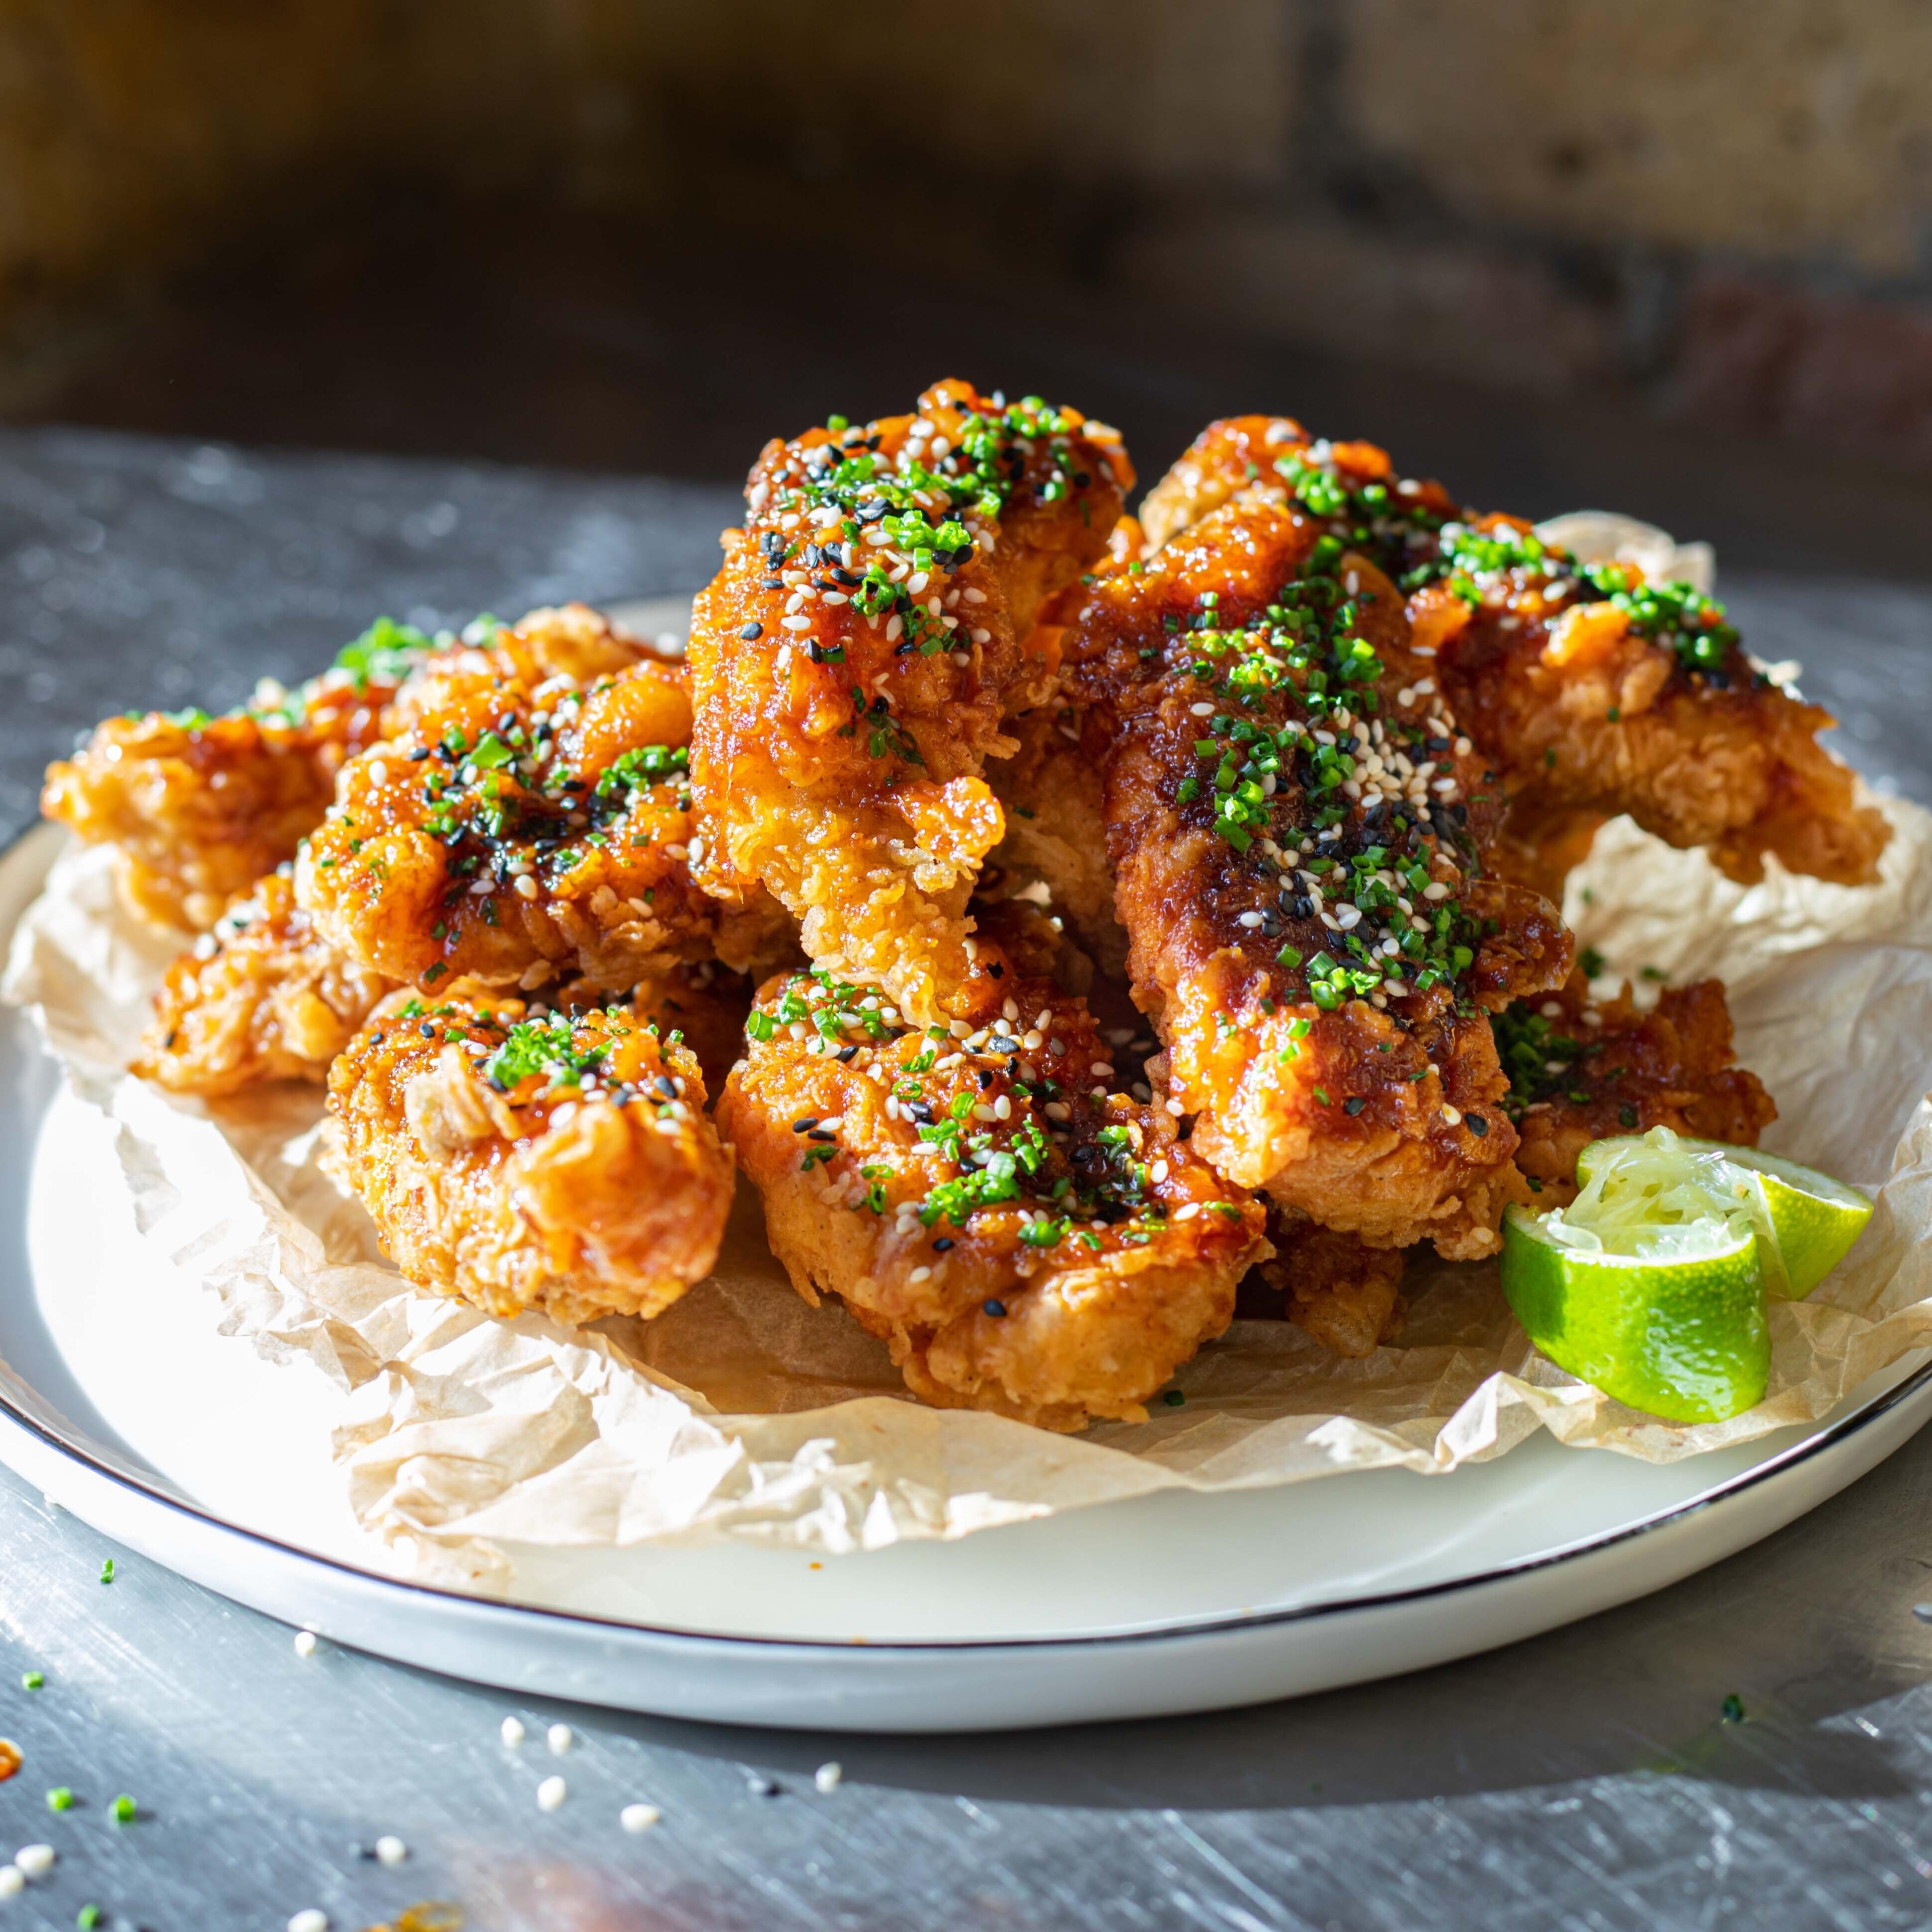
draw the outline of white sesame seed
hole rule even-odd
[[[1264,922],[1263,915],[1258,912],[1251,911],[1238,915],[1238,923],[1244,928],[1251,930],[1261,927]]]
[[[0,1867],[0,1900],[17,1896],[24,1888],[26,1876],[16,1864],[10,1862]]]
[[[1005,1121],[1011,1118],[1012,1110],[1010,1099],[1004,1094],[997,1097],[993,1103],[993,1111],[995,1118],[1000,1121]]]
[[[44,1844],[33,1844],[23,1847],[16,1852],[14,1862],[28,1878],[42,1877],[52,1869],[56,1861],[56,1855],[52,1846]]]
[[[1438,902],[1448,896],[1450,888],[1445,883],[1438,880],[1432,882],[1424,887],[1422,895],[1424,898],[1430,902]]]
[[[1103,1079],[1113,1078],[1116,1070],[1112,1063],[1103,1060],[1096,1060],[1091,1065],[1090,1072],[1094,1077]]]
[[[546,1812],[556,1810],[566,1800],[568,1788],[565,1780],[561,1775],[553,1775],[543,1780],[537,1788],[536,1796],[538,1808]]]
[[[1164,1158],[1154,1162],[1149,1171],[1150,1180],[1157,1184],[1166,1181],[1169,1177],[1169,1164]]]
[[[379,786],[386,783],[388,775],[386,761],[379,758],[371,761],[368,769],[370,784]]]
[[[983,1102],[975,1104],[972,1112],[972,1117],[983,1124],[991,1124],[997,1120],[998,1117],[992,1106]]]
[[[520,1746],[525,1740],[526,1734],[525,1726],[520,1720],[513,1714],[503,1718],[500,1726],[500,1735],[502,1743],[506,1747],[514,1749]]]
[[[620,1826],[626,1832],[634,1834],[641,1834],[657,1824],[662,1816],[659,1808],[646,1803],[634,1802],[624,1806],[620,1814]]]
[[[1181,1118],[1186,1111],[1181,1101],[1177,1098],[1170,1098],[1164,1104],[1166,1111],[1172,1116],[1177,1118]]]
[[[838,1788],[842,1783],[843,1777],[842,1766],[836,1761],[831,1761],[820,1766],[814,1774],[814,1786],[822,1794],[828,1794]]]
[[[1190,715],[1197,717],[1208,717],[1213,716],[1214,707],[1212,704],[1199,700],[1190,706]]]
[[[376,1840],[374,1849],[377,1861],[386,1865],[394,1866],[404,1862],[408,1856],[407,1846],[400,1838],[392,1834],[386,1834]]]
[[[561,1756],[569,1751],[574,1743],[574,1735],[571,1728],[567,1724],[556,1723],[549,1727],[546,1734],[546,1742],[552,1754]]]
[[[1442,1117],[1446,1124],[1452,1126],[1460,1124],[1463,1118],[1460,1111],[1452,1105],[1445,1102],[1442,1110]]]
[[[309,1908],[297,1912],[287,1920],[287,1932],[328,1932],[329,1921],[327,1914],[318,1908]]]
[[[317,1647],[317,1640],[314,1633],[305,1629],[296,1631],[293,1639],[293,1648],[298,1656],[304,1658],[313,1656]]]
[[[514,880],[513,889],[516,894],[528,901],[533,901],[538,897],[538,889],[533,878],[527,873],[518,874]]]
[[[911,1270],[908,1279],[914,1284],[921,1283],[931,1279],[933,1269],[928,1265],[922,1264]]]

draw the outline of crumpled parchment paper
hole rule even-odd
[[[1876,1192],[1879,1210],[1850,1258],[1807,1302],[1771,1304],[1774,1360],[1767,1400],[1725,1424],[1676,1426],[1626,1408],[1537,1357],[1510,1317],[1492,1265],[1412,1267],[1413,1299],[1402,1342],[1358,1363],[1339,1360],[1286,1322],[1240,1322],[1180,1373],[1186,1404],[1066,1438],[984,1414],[928,1410],[908,1400],[882,1348],[832,1306],[808,1309],[766,1250],[755,1195],[746,1184],[717,1272],[652,1324],[616,1319],[576,1331],[532,1316],[505,1322],[413,1288],[380,1257],[368,1217],[327,1172],[319,1092],[278,1089],[209,1106],[173,1100],[122,1072],[163,967],[181,943],[128,910],[104,851],[67,852],[16,933],[3,996],[30,1008],[76,1090],[113,1122],[117,1154],[97,1183],[131,1204],[144,1240],[204,1286],[210,1323],[253,1342],[265,1373],[321,1373],[341,1391],[332,1452],[356,1518],[401,1573],[472,1589],[508,1588],[504,1545],[615,1546],[728,1535],[836,1553],[971,1532],[1165,1488],[1261,1486],[1389,1466],[1438,1474],[1505,1453],[1541,1427],[1570,1445],[1664,1462],[1820,1418],[1860,1382],[1932,1338],[1932,814],[1886,801],[1894,831],[1880,886],[1856,892],[1782,873],[1747,890],[1619,820],[1572,880],[1568,914],[1618,974],[1726,979],[1742,1060],[1764,1078],[1781,1111],[1766,1144]]]

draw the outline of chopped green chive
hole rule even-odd
[[[46,1802],[49,1810],[58,1813],[65,1812],[71,1808],[74,1802],[74,1794],[70,1788],[64,1786],[51,1788],[46,1794]]]

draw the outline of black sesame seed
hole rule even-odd
[[[952,1238],[940,1238],[932,1241],[932,1246],[934,1252],[942,1253],[948,1252],[956,1244]]]
[[[818,1117],[807,1116],[795,1119],[791,1124],[791,1130],[795,1133],[808,1132],[818,1125]]]
[[[420,1023],[419,1031],[422,1037],[426,1040],[433,1040],[436,1035],[436,1030],[432,1023],[425,1021]]]
[[[995,1298],[990,1298],[982,1304],[982,1312],[988,1316],[995,1318],[1004,1318],[1007,1312],[1004,1303]]]
[[[1479,1137],[1485,1137],[1489,1131],[1489,1124],[1486,1118],[1478,1114],[1469,1114],[1464,1116],[1465,1120],[1472,1132]]]
[[[1366,1104],[1366,1097],[1357,1096],[1348,1098],[1343,1102],[1345,1114],[1352,1116],[1359,1115],[1364,1110]]]
[[[677,1090],[674,1082],[668,1076],[661,1075],[656,1078],[652,1084],[656,1090],[666,1100],[673,1100],[677,1097]]]
[[[856,1056],[859,1050],[856,1045],[850,1045],[839,1049],[835,1056],[841,1064],[849,1064]]]
[[[754,621],[748,623],[741,628],[738,634],[744,640],[754,640],[762,634],[763,626]]]

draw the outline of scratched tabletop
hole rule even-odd
[[[1024,1734],[911,1740],[731,1730],[524,1701],[323,1645],[299,1655],[289,1630],[132,1556],[0,1471],[0,1728],[25,1759],[0,1790],[0,1861],[34,1842],[56,1850],[52,1869],[0,1904],[0,1931],[92,1925],[113,1932],[272,1932],[317,1910],[337,1932],[399,1924],[412,1905],[448,1900],[472,1932],[871,1932],[1417,1928],[1922,1928],[1932,1910],[1932,1431],[1840,1496],[1762,1544],[1650,1599],[1484,1658],[1378,1684],[1231,1714]],[[691,484],[340,456],[271,455],[96,433],[0,431],[0,839],[32,822],[40,767],[105,712],[238,700],[262,673],[296,679],[381,610],[426,626],[574,596],[604,602],[688,590],[708,574],[731,493]],[[1922,584],[1726,572],[1722,586],[1758,655],[1804,662],[1806,688],[1842,718],[1840,747],[1877,783],[1932,801],[1932,593]],[[652,1829],[626,1833],[620,1813],[643,1803],[662,1814]],[[568,1798],[542,1811],[536,1787],[559,1772]]]

